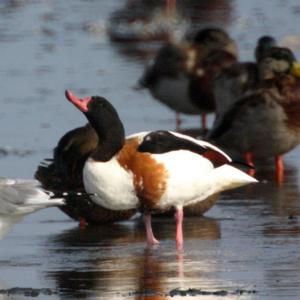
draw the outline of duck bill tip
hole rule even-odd
[[[68,101],[69,101],[74,105],[81,111],[83,112],[87,112],[88,110],[88,104],[92,98],[93,97],[87,97],[82,99],[74,95],[70,90],[66,90],[65,93],[65,95]]]

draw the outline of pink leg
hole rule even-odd
[[[182,207],[181,209],[176,210],[175,214],[176,226],[176,244],[178,249],[182,249],[183,247],[183,234],[182,230],[183,218],[184,215]]]
[[[146,230],[147,242],[148,245],[151,246],[158,244],[159,244],[159,241],[154,237],[152,229],[151,220],[151,214],[149,213],[145,213],[144,216],[144,221]]]
[[[205,130],[207,129],[206,124],[207,123],[206,118],[206,113],[201,113],[201,121],[202,129]]]
[[[176,112],[176,131],[179,131],[180,130],[180,126],[182,122],[180,117],[180,113]]]
[[[283,182],[284,176],[284,167],[283,160],[281,155],[279,155],[275,157],[275,161],[276,175],[277,182],[280,186]]]

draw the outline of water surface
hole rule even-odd
[[[175,298],[212,299],[300,299],[300,267],[299,250],[300,238],[299,165],[300,151],[299,147],[285,156],[286,172],[284,184],[280,187],[275,182],[272,163],[266,162],[258,167],[257,176],[262,184],[224,193],[217,204],[203,217],[186,219],[184,224],[185,248],[179,252],[175,248],[174,235],[175,227],[173,219],[155,219],[154,230],[161,241],[160,246],[154,249],[146,249],[143,225],[139,219],[107,226],[89,227],[84,230],[57,209],[48,209],[27,217],[12,230],[0,243],[0,285],[3,290],[15,287],[34,288],[36,293],[18,291],[12,296],[0,295],[0,299],[26,299],[34,295],[41,299],[161,299]],[[118,44],[111,41],[105,31],[107,20],[112,13],[124,7],[125,1],[76,0],[72,1],[5,0],[0,3],[1,82],[0,113],[0,154],[1,176],[32,178],[38,164],[43,158],[51,156],[51,151],[63,133],[86,122],[83,116],[64,99],[64,89],[71,89],[81,95],[99,94],[110,99],[119,112],[128,134],[143,130],[174,129],[174,113],[151,98],[147,91],[137,91],[132,88],[142,72],[145,61],[152,54],[141,55],[140,49],[147,49],[147,45]],[[191,17],[193,26],[223,25],[238,42],[241,60],[251,60],[256,39],[263,34],[271,34],[280,41],[289,43],[299,59],[298,29],[300,8],[298,1],[212,1],[206,5],[193,0],[178,3],[184,17]],[[199,117],[185,117],[183,127],[198,127]]]

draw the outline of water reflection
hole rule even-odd
[[[153,226],[155,231],[159,231],[159,236],[162,244],[157,248],[152,249],[145,247],[145,236],[143,224],[138,220],[133,223],[128,222],[110,226],[88,227],[83,230],[76,228],[54,236],[45,242],[47,265],[46,270],[43,275],[49,280],[53,280],[60,295],[66,299],[84,299],[97,296],[107,298],[119,296],[137,299],[143,299],[147,294],[156,299],[165,299],[170,290],[180,286],[189,288],[191,282],[189,278],[185,278],[185,264],[189,266],[187,271],[189,277],[193,275],[192,281],[199,281],[198,274],[191,271],[191,256],[187,254],[191,251],[191,245],[198,244],[201,248],[201,241],[218,240],[221,234],[219,225],[216,220],[208,218],[193,218],[187,219],[184,226],[186,243],[185,252],[177,252],[174,240],[170,239],[174,232],[174,220],[155,218]],[[210,262],[202,258],[202,262],[196,261],[197,267],[210,268]]]
[[[273,160],[268,160],[257,165],[255,176],[260,182],[260,184],[250,186],[244,190],[232,191],[228,195],[242,199],[246,199],[247,204],[253,208],[249,208],[257,211],[257,205],[261,206],[259,211],[259,215],[270,216],[280,216],[284,217],[295,216],[300,216],[300,205],[299,201],[300,197],[300,192],[298,184],[298,168],[293,164],[285,163],[284,182],[279,186],[276,180]],[[240,205],[245,205],[245,201],[241,201]]]
[[[60,299],[120,298],[125,299],[163,299],[172,288],[201,288],[208,291],[224,289],[232,291],[238,288],[249,288],[259,291],[255,299],[299,299],[299,227],[299,195],[299,149],[286,160],[285,180],[282,186],[277,185],[274,176],[273,160],[257,167],[256,177],[265,183],[226,193],[208,213],[212,218],[186,218],[184,225],[185,249],[183,253],[175,252],[174,231],[174,219],[155,219],[153,227],[162,243],[157,249],[145,249],[145,237],[143,224],[139,222],[116,224],[112,226],[90,227],[83,231],[76,228],[66,231],[60,222],[40,223],[33,219],[24,226],[16,226],[13,232],[2,241],[1,266],[3,281],[7,283],[3,288],[11,288],[21,283],[27,286],[40,287],[57,287]],[[4,60],[1,67],[3,104],[6,110],[1,112],[1,131],[2,143],[20,151],[30,148],[30,155],[4,155],[1,160],[2,175],[31,177],[38,163],[53,146],[62,133],[83,123],[63,100],[62,91],[66,88],[73,88],[83,95],[99,93],[115,102],[125,122],[129,133],[142,129],[172,129],[173,123],[172,114],[168,114],[146,94],[142,96],[131,89],[142,71],[136,61],[144,63],[160,45],[162,41],[135,44],[108,42],[102,27],[112,11],[117,11],[126,1],[83,0],[67,1],[5,0],[0,2],[0,38]],[[220,25],[238,38],[242,58],[248,57],[252,59],[253,43],[259,35],[268,33],[280,38],[295,31],[298,20],[296,1],[221,1],[177,0],[179,12],[195,26]],[[133,1],[133,5],[139,2],[152,6],[164,5],[164,1]],[[143,57],[143,50],[152,50]]]

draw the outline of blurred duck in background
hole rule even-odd
[[[276,40],[270,36],[263,36],[258,39],[254,54],[256,61],[250,62],[236,62],[226,69],[225,68],[214,77],[213,84],[213,93],[215,98],[216,112],[216,118],[220,118],[232,105],[242,97],[254,91],[257,87],[259,83],[259,78],[257,62],[261,60],[269,49],[277,45]]]
[[[256,62],[260,61],[265,55],[267,51],[271,48],[279,46],[276,40],[273,36],[263,35],[265,36],[262,36],[258,39],[254,54]]]
[[[148,89],[153,97],[176,112],[176,129],[179,129],[181,121],[179,115],[181,113],[195,115],[202,114],[202,128],[206,129],[206,113],[214,111],[215,107],[212,82],[215,75],[223,69],[228,67],[237,60],[237,48],[235,43],[224,30],[217,28],[207,28],[199,31],[190,38],[185,40],[180,43],[168,43],[160,48],[154,58],[148,65],[139,81],[140,86]]]
[[[257,79],[253,85],[251,91],[233,100],[231,105],[228,106],[222,115],[219,115],[216,119],[212,128],[208,135],[208,139],[228,151],[233,155],[244,155],[249,164],[253,164],[253,159],[263,159],[275,156],[276,176],[278,183],[283,183],[284,167],[282,157],[283,154],[291,150],[300,143],[300,80],[298,76],[299,66],[291,49],[275,47],[271,47],[260,56],[257,65]]]

